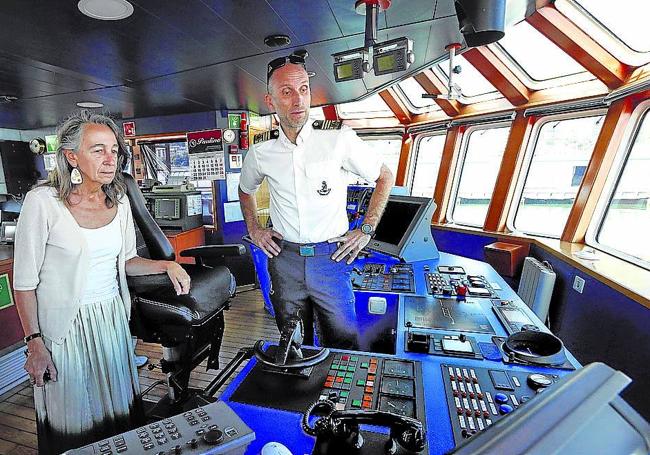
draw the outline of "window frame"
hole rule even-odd
[[[418,81],[413,78],[408,78],[403,81],[396,82],[392,87],[398,95],[401,100],[406,104],[409,111],[413,114],[436,113],[442,112],[442,109],[438,103],[434,101],[430,106],[420,107],[416,107],[411,100],[407,95],[400,85],[400,83],[405,81],[408,79],[413,79],[413,81],[420,86],[425,94],[427,93],[425,89],[420,85]]]
[[[493,91],[487,92],[480,94],[469,96],[464,95],[462,92],[462,88],[459,84],[460,90],[457,100],[460,104],[468,105],[477,104],[483,102],[505,99],[504,95],[493,85],[491,81],[484,77],[494,89]],[[444,63],[444,64],[448,65],[448,59],[446,59],[441,62],[436,63],[431,67],[431,71],[442,81],[447,85],[448,85],[449,78],[445,71],[439,66]],[[465,59],[465,63],[472,66],[478,73],[478,71],[470,62]],[[457,82],[453,83],[457,85]]]
[[[343,103],[337,103],[335,107],[338,117],[343,120],[375,119],[387,119],[396,118],[395,114],[381,97],[378,91],[374,93],[366,94],[356,99]],[[376,95],[386,107],[387,111],[369,111],[350,113],[343,112],[341,105],[366,101]],[[391,115],[388,115],[389,111]]]
[[[445,136],[445,141],[449,129],[445,128],[440,130],[419,134],[417,135],[414,142],[412,156],[410,162],[407,187],[409,195],[412,195],[413,185],[420,149],[421,141],[429,137],[438,136]],[[440,169],[440,165],[436,177],[436,185],[434,185],[434,193],[437,182]],[[444,143],[442,153],[444,154]],[[430,197],[433,198],[434,194]]]
[[[607,211],[610,206],[616,190],[626,166],[644,120],[650,122],[650,100],[645,100],[637,105],[632,113],[622,141],[606,180],[603,191],[594,211],[585,236],[585,244],[650,271],[650,262],[641,259],[607,245],[601,244],[597,239],[602,229]]]
[[[527,143],[525,150],[521,167],[518,174],[512,200],[510,204],[506,220],[506,227],[511,233],[544,238],[557,239],[561,238],[562,232],[555,236],[546,233],[521,231],[515,228],[515,221],[523,193],[537,145],[542,127],[548,123],[559,121],[606,115],[607,109],[590,109],[590,110],[567,112],[549,115],[538,118],[535,122]]]
[[[492,123],[484,123],[468,126],[462,134],[461,144],[458,153],[458,157],[454,172],[453,180],[446,212],[445,216],[448,224],[468,227],[482,229],[485,224],[485,219],[482,225],[471,224],[467,223],[460,223],[454,220],[453,213],[456,207],[456,201],[462,173],[465,163],[469,142],[472,134],[477,131],[484,130],[502,128],[506,127],[510,130],[508,134],[510,134],[512,126],[512,121],[501,121]],[[494,194],[491,194],[490,201]],[[495,188],[497,183],[495,180]]]

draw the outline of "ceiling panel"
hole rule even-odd
[[[121,21],[100,21],[86,17],[79,12],[76,0],[2,0],[0,17],[0,95],[18,96],[19,100],[10,104],[0,104],[0,128],[30,129],[51,126],[70,113],[77,101],[99,101],[119,119],[223,109],[251,109],[265,114],[266,64],[273,58],[303,47],[310,52],[307,68],[317,73],[311,80],[313,104],[318,105],[354,100],[402,78],[405,74],[377,77],[370,73],[361,81],[334,83],[331,53],[364,46],[365,17],[354,12],[354,0],[132,0],[135,14]],[[461,39],[451,0],[394,0],[390,9],[379,13],[377,40],[406,36],[414,40],[416,60],[410,72],[423,68],[445,55],[444,45]],[[263,44],[264,37],[276,33],[289,35],[293,43],[285,49],[269,48]],[[511,3],[534,5],[536,0],[507,0]]]

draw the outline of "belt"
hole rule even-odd
[[[298,253],[300,256],[307,257],[330,255],[338,249],[338,244],[336,243],[321,242],[308,244],[302,244],[283,241],[281,247],[281,248],[294,253]]]

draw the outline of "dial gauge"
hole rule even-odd
[[[230,129],[227,129],[223,131],[223,138],[226,143],[230,143],[234,142],[236,138],[236,132]]]
[[[390,413],[408,417],[415,418],[415,405],[414,400],[410,399],[386,396],[381,396],[379,404],[379,411],[391,412]]]

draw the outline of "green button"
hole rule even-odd
[[[362,404],[361,400],[353,400],[352,403],[352,407],[355,407],[360,408]]]
[[[341,371],[340,370],[337,374],[338,377],[345,377],[346,373]]]
[[[346,378],[342,381],[346,384],[351,384],[352,380],[352,378]]]
[[[357,369],[353,366],[348,366],[347,369],[347,371],[352,372],[353,372]]]
[[[338,364],[334,364],[329,367],[333,370],[338,370],[339,366]]]
[[[340,393],[340,397],[347,398],[349,395],[349,391],[341,391]]]
[[[357,381],[356,385],[359,386],[364,387],[365,385],[365,380],[357,380]]]
[[[349,372],[345,374],[345,377],[348,378],[352,378],[354,375],[354,373],[350,372]]]
[[[362,363],[361,364],[361,368],[367,369],[369,367],[369,363],[365,362],[364,362]]]
[[[352,356],[351,355],[350,360],[354,362],[358,361],[358,356]]]

